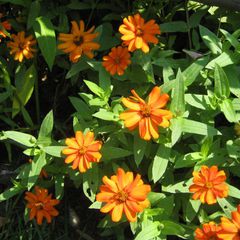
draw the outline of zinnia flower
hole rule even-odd
[[[240,240],[240,205],[238,205],[237,209],[238,210],[231,213],[232,219],[227,219],[229,218],[223,217],[221,219],[221,224],[222,230],[217,233],[219,234],[217,234],[220,239],[229,240]]]
[[[91,166],[92,162],[99,162],[102,155],[101,155],[99,151],[102,147],[102,143],[99,141],[95,141],[94,138],[94,133],[89,131],[88,131],[84,137],[83,133],[81,131],[77,131],[75,134],[75,138],[67,138],[65,142],[68,147],[64,149],[63,149],[62,153],[66,155],[65,163],[71,163],[73,162],[72,166],[72,170],[78,168],[80,172],[86,172]]]
[[[7,20],[5,21],[4,21],[0,23],[2,28],[4,28],[2,29],[4,30],[0,29],[0,36],[2,36],[4,38],[8,37],[7,36],[5,32],[3,31],[6,30],[11,30],[11,26],[9,22]],[[1,38],[0,41],[1,43]]]
[[[58,38],[59,40],[65,42],[58,45],[59,50],[60,49],[64,52],[69,54],[70,61],[75,62],[77,62],[79,59],[83,54],[90,58],[94,58],[93,50],[96,50],[100,48],[99,44],[95,42],[92,41],[97,37],[98,33],[93,33],[93,32],[95,28],[93,27],[88,30],[89,31],[84,31],[85,25],[84,27],[84,23],[81,19],[79,27],[76,21],[71,21],[72,27],[71,32],[70,34],[60,33]]]
[[[119,32],[124,35],[120,38],[123,40],[124,45],[128,46],[128,50],[132,52],[136,50],[136,49],[140,49],[145,53],[149,52],[149,48],[148,43],[152,43],[157,44],[158,40],[155,36],[156,34],[160,34],[160,30],[158,25],[155,22],[155,20],[151,20],[145,23],[145,20],[138,13],[133,16],[128,16],[128,18],[124,18],[123,20],[123,24],[119,26]]]
[[[149,202],[147,196],[151,189],[150,185],[144,184],[139,174],[134,178],[132,172],[126,172],[126,174],[122,168],[118,168],[117,175],[113,175],[110,180],[107,176],[104,176],[102,180],[104,185],[100,186],[100,193],[97,194],[96,199],[97,201],[106,203],[100,210],[101,212],[106,213],[110,213],[113,222],[118,222],[122,218],[122,214],[125,214],[129,222],[134,222],[137,218],[137,213],[142,212],[145,208],[149,206]]]
[[[213,166],[209,168],[208,166],[202,166],[200,171],[198,172],[194,171],[193,174],[193,184],[190,186],[189,191],[194,193],[192,197],[194,200],[199,199],[203,203],[212,204],[216,203],[216,201],[217,197],[222,198],[227,197],[228,195],[228,187],[226,183],[225,184],[226,177],[225,173],[223,170],[219,171],[217,166]]]
[[[133,90],[131,90],[133,95],[128,98],[123,98],[122,103],[130,109],[120,114],[120,119],[124,120],[124,124],[130,131],[136,129],[134,128],[139,127],[140,137],[146,140],[150,140],[152,136],[152,138],[156,139],[159,137],[158,130],[158,125],[165,128],[169,126],[169,121],[172,117],[172,113],[168,110],[162,109],[167,103],[169,99],[169,94],[161,94],[161,91],[159,87],[154,87],[149,95],[147,102],[140,98],[137,93]]]
[[[59,200],[55,199],[52,199],[52,194],[48,194],[48,190],[37,186],[35,188],[35,194],[31,192],[26,192],[25,194],[25,198],[28,202],[26,206],[26,207],[30,209],[30,220],[31,220],[36,217],[37,223],[37,224],[41,225],[44,217],[48,221],[46,222],[51,223],[52,218],[58,215],[60,213],[53,207],[58,204],[59,204]]]
[[[211,221],[211,222],[203,224],[202,229],[201,228],[197,228],[195,231],[195,240],[220,240],[220,238],[218,238],[217,234],[221,229],[221,227],[216,224],[217,223]]]
[[[111,49],[111,51],[108,55],[103,57],[103,65],[108,72],[112,75],[116,74],[117,73],[119,75],[123,75],[125,70],[131,62],[130,57],[131,57],[127,49],[120,46],[119,46]]]
[[[32,35],[29,35],[29,36],[25,38],[25,33],[26,32],[22,31],[17,34],[18,35],[12,34],[11,37],[14,40],[9,42],[8,41],[7,45],[10,49],[11,47],[10,53],[11,55],[15,55],[14,58],[16,60],[20,62],[22,62],[24,58],[24,57],[28,59],[33,58],[33,53],[37,51],[31,47],[36,44],[36,40],[35,39],[34,40]]]

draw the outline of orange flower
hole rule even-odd
[[[60,44],[57,47],[66,53],[70,53],[69,57],[71,62],[77,62],[79,59],[83,54],[90,58],[93,58],[94,56],[92,51],[100,48],[100,45],[92,41],[97,37],[98,33],[91,33],[94,31],[94,27],[90,28],[89,30],[85,32],[84,30],[85,26],[83,21],[81,19],[79,27],[76,21],[71,22],[72,26],[71,33],[69,34],[60,33],[58,38],[59,40],[65,42]]]
[[[59,200],[55,199],[52,199],[52,194],[48,194],[48,190],[37,186],[35,188],[35,194],[31,192],[26,192],[25,194],[25,198],[28,202],[26,206],[26,207],[30,209],[30,221],[34,218],[38,219],[37,220],[37,224],[41,225],[44,217],[48,221],[46,222],[51,223],[52,218],[58,215],[60,213],[53,207],[58,204],[59,204]]]
[[[211,222],[203,224],[202,229],[198,228],[195,231],[195,240],[219,240],[221,239],[217,237],[217,233],[221,230],[221,227],[216,224],[217,223],[211,221]]]
[[[117,73],[119,75],[123,75],[125,70],[131,62],[130,57],[131,57],[127,49],[120,46],[119,46],[111,49],[111,51],[108,55],[103,57],[103,65],[108,72],[110,72],[111,75],[113,75]]]
[[[193,172],[193,184],[190,186],[189,191],[194,193],[192,197],[194,200],[199,199],[203,203],[212,204],[216,203],[216,197],[223,198],[228,196],[228,187],[226,183],[225,184],[226,177],[225,173],[223,170],[219,171],[217,166],[213,166],[209,168],[207,167],[209,166],[202,166],[200,171],[198,172]]]
[[[36,52],[36,49],[33,49],[32,46],[36,44],[36,40],[35,39],[34,40],[32,35],[29,35],[29,36],[25,38],[25,33],[26,32],[22,31],[17,34],[18,35],[12,34],[11,37],[13,40],[14,41],[10,41],[7,45],[10,49],[11,47],[10,54],[13,55],[13,54],[15,55],[14,59],[20,62],[22,62],[24,57],[28,59],[33,58],[33,52]]]
[[[158,40],[155,36],[156,34],[160,34],[160,30],[158,25],[155,22],[155,20],[151,20],[145,23],[145,20],[138,13],[133,16],[128,16],[128,18],[124,18],[123,20],[123,24],[119,26],[119,32],[124,35],[120,38],[123,40],[124,45],[128,46],[128,50],[132,52],[136,50],[136,49],[140,49],[145,53],[149,52],[149,48],[148,43],[152,43],[157,44]]]
[[[11,26],[9,22],[7,21],[8,20],[4,21],[0,23],[2,28],[4,29],[0,29],[0,36],[2,36],[4,38],[8,37],[7,36],[4,30],[11,30]],[[1,38],[0,41],[1,43]]]
[[[161,94],[161,89],[158,87],[154,87],[149,95],[148,101],[146,102],[141,98],[138,95],[133,89],[131,91],[133,95],[128,98],[123,98],[122,103],[130,109],[120,114],[120,119],[124,120],[124,124],[130,131],[135,129],[138,125],[139,129],[140,137],[146,140],[150,140],[152,136],[152,138],[156,139],[159,137],[158,130],[158,125],[165,128],[169,126],[169,121],[172,117],[172,113],[168,110],[161,109],[167,104],[170,95],[166,94]]]
[[[221,219],[221,224],[222,230],[217,233],[219,234],[217,234],[220,239],[229,240],[240,240],[240,205],[238,205],[237,209],[238,210],[231,213],[232,217],[232,219],[227,219],[229,218],[223,217]]]
[[[136,214],[143,211],[147,207],[149,206],[149,202],[147,198],[147,194],[151,191],[150,185],[144,184],[139,174],[134,178],[132,172],[124,172],[123,168],[118,168],[117,175],[113,175],[110,180],[107,176],[104,176],[102,180],[104,185],[100,186],[100,190],[101,192],[97,194],[96,199],[97,201],[106,203],[100,210],[101,212],[106,213],[110,213],[113,222],[118,222],[122,217],[123,211],[129,222],[134,222],[137,218]]]
[[[62,153],[66,155],[65,163],[69,163],[73,162],[72,167],[72,169],[76,169],[78,167],[80,172],[86,172],[90,167],[91,169],[91,163],[94,162],[99,162],[102,155],[101,155],[99,151],[102,147],[102,143],[99,141],[94,141],[94,133],[89,131],[88,131],[84,137],[83,133],[81,131],[77,131],[75,134],[75,138],[67,138],[65,142],[68,147],[64,149],[63,149]]]

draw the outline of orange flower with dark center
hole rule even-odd
[[[55,199],[52,199],[52,194],[48,194],[48,190],[37,186],[35,188],[35,194],[31,192],[26,192],[25,194],[25,198],[28,202],[26,206],[26,207],[30,209],[30,220],[31,220],[36,217],[37,223],[37,224],[41,225],[44,217],[47,221],[50,224],[53,217],[58,216],[59,212],[53,207],[58,204],[59,204],[59,200]]]
[[[83,133],[81,131],[77,131],[75,134],[75,138],[67,138],[65,142],[68,147],[64,149],[63,149],[62,153],[66,155],[65,163],[70,164],[68,163],[73,163],[72,165],[72,169],[74,169],[78,168],[80,172],[86,172],[91,166],[92,162],[99,162],[102,155],[99,152],[103,144],[99,141],[95,141],[94,138],[94,133],[89,131],[88,131],[84,137]]]
[[[195,231],[195,240],[220,240],[220,238],[218,238],[217,234],[221,229],[221,227],[216,224],[217,223],[211,221],[211,222],[203,224],[202,229],[201,228],[197,228]]]
[[[195,194],[191,197],[195,200],[199,198],[202,203],[212,204],[216,203],[217,199],[217,197],[222,198],[227,197],[228,195],[228,187],[226,183],[225,184],[226,177],[225,173],[223,170],[219,171],[217,166],[213,166],[209,168],[208,166],[202,166],[200,171],[198,172],[194,171],[193,174],[193,184],[189,187],[189,191]]]
[[[7,36],[5,32],[6,31],[7,31],[11,30],[11,26],[9,22],[7,21],[8,20],[4,21],[0,23],[1,25],[0,32],[0,36],[2,36],[4,38],[8,37]],[[0,41],[1,43],[1,38]]]
[[[71,32],[70,34],[60,33],[58,38],[59,40],[65,42],[58,45],[59,50],[60,49],[64,52],[69,54],[69,58],[71,62],[77,62],[82,55],[86,55],[87,57],[92,58],[94,57],[93,50],[96,50],[100,48],[99,44],[93,41],[98,35],[98,33],[93,33],[93,32],[95,28],[93,27],[91,28],[87,31],[84,30],[85,26],[83,21],[81,20],[79,26],[76,21],[71,21],[72,27]]]
[[[136,50],[136,49],[140,49],[145,53],[149,52],[149,48],[148,43],[152,43],[157,44],[158,40],[155,35],[160,34],[160,30],[158,25],[155,22],[155,20],[151,20],[145,23],[145,21],[138,13],[133,16],[128,16],[128,18],[124,18],[123,20],[123,24],[119,26],[119,32],[124,35],[120,38],[122,39],[125,46],[128,46],[128,50],[132,52]]]
[[[96,199],[97,201],[106,203],[100,210],[101,212],[106,213],[110,213],[113,222],[118,222],[122,218],[122,214],[125,214],[129,222],[134,222],[137,218],[137,213],[142,212],[145,208],[149,206],[149,202],[147,196],[151,189],[150,185],[144,184],[139,174],[134,178],[133,173],[131,172],[126,172],[122,168],[118,168],[117,175],[113,175],[110,179],[105,175],[102,180],[104,185],[100,186],[100,193],[97,194]]]
[[[229,218],[223,217],[221,219],[221,224],[222,230],[217,233],[219,234],[217,234],[220,239],[229,240],[240,240],[240,205],[238,205],[237,209],[238,210],[231,213],[232,219],[227,219]]]
[[[127,49],[120,46],[119,46],[111,49],[111,51],[108,55],[103,57],[103,65],[108,72],[112,75],[116,74],[117,73],[119,75],[123,75],[125,70],[131,62],[130,57],[131,57]]]
[[[172,117],[172,113],[168,110],[163,109],[167,103],[169,99],[169,94],[161,94],[161,91],[159,87],[154,87],[149,95],[147,102],[142,99],[138,95],[134,90],[131,91],[133,95],[128,98],[123,98],[122,103],[129,109],[119,115],[120,119],[124,120],[124,125],[131,131],[138,127],[139,127],[139,131],[140,137],[146,140],[150,140],[152,136],[152,138],[156,139],[159,137],[158,130],[158,125],[165,128],[169,126],[169,121]]]
[[[24,58],[24,57],[28,59],[33,58],[33,53],[37,51],[31,47],[36,44],[36,40],[35,39],[34,40],[32,35],[29,35],[29,36],[25,38],[25,33],[26,32],[22,31],[17,34],[18,35],[12,34],[11,37],[14,40],[9,42],[8,41],[7,45],[10,49],[11,47],[10,53],[11,55],[15,55],[14,58],[16,60],[20,62],[22,62]]]

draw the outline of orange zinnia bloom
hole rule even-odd
[[[130,57],[131,57],[127,49],[120,46],[119,46],[111,49],[111,51],[108,55],[103,57],[103,65],[108,72],[110,72],[111,75],[113,75],[117,73],[119,75],[123,75],[125,70],[131,62]]]
[[[93,32],[95,28],[93,27],[89,29],[89,30],[85,32],[84,30],[85,26],[83,21],[81,19],[79,27],[76,21],[71,22],[72,26],[71,33],[69,34],[60,33],[58,38],[59,40],[65,42],[58,45],[58,48],[62,50],[62,51],[66,53],[70,53],[69,57],[71,62],[77,62],[79,59],[83,54],[90,58],[94,58],[93,50],[96,50],[100,48],[99,44],[95,42],[92,41],[97,37],[98,33],[93,33]]]
[[[139,174],[134,178],[132,172],[124,172],[123,168],[118,168],[117,175],[113,175],[110,180],[107,176],[104,176],[102,180],[104,185],[100,186],[100,190],[101,192],[97,194],[96,199],[97,201],[106,203],[100,210],[101,212],[106,213],[110,213],[113,222],[118,222],[122,217],[123,211],[129,222],[134,222],[137,218],[137,213],[142,212],[145,208],[149,206],[149,202],[147,196],[151,189],[150,185],[144,184]]]
[[[192,197],[194,200],[199,199],[203,203],[212,204],[216,203],[216,197],[223,198],[228,196],[228,187],[226,183],[225,184],[226,177],[225,173],[223,170],[219,171],[217,166],[213,166],[209,168],[208,166],[202,166],[200,171],[198,172],[193,172],[193,184],[189,187],[189,191],[194,193]]]
[[[160,30],[158,25],[155,22],[155,20],[151,20],[145,23],[145,20],[139,15],[141,14],[136,14],[133,16],[128,16],[128,18],[124,18],[123,20],[123,24],[119,26],[119,32],[124,35],[120,38],[123,40],[124,45],[128,46],[128,50],[132,52],[136,50],[136,49],[140,49],[145,53],[149,52],[149,48],[148,43],[152,43],[157,44],[158,40],[155,36],[156,34],[160,34]]]
[[[11,26],[9,22],[7,20],[2,22],[1,23],[2,27],[6,30],[11,30]],[[0,36],[2,36],[4,38],[8,37],[7,36],[4,31],[0,29]],[[0,41],[1,43],[1,38]]]
[[[229,218],[223,217],[221,219],[221,224],[222,230],[217,233],[219,234],[217,234],[220,239],[229,240],[240,240],[240,205],[238,205],[237,209],[238,210],[231,213],[232,217],[232,219],[227,219]]]
[[[167,103],[169,99],[169,94],[162,94],[161,96],[161,91],[159,87],[154,87],[149,95],[148,101],[146,102],[141,98],[138,95],[133,89],[131,91],[133,95],[128,98],[123,98],[122,103],[130,109],[120,114],[120,119],[124,120],[124,124],[130,131],[135,129],[138,125],[139,129],[140,137],[146,140],[150,140],[152,136],[152,138],[156,139],[159,137],[158,130],[158,125],[165,128],[169,126],[169,121],[172,117],[172,113],[168,110],[162,109]]]
[[[195,240],[219,240],[221,239],[217,237],[217,233],[221,230],[221,227],[216,224],[217,223],[211,221],[211,222],[203,224],[202,229],[198,228],[195,231]]]
[[[101,155],[99,151],[102,147],[102,143],[99,141],[95,141],[94,138],[94,133],[89,131],[88,131],[84,137],[83,133],[81,131],[77,131],[75,134],[75,138],[67,138],[65,142],[68,147],[64,149],[63,149],[62,153],[66,155],[65,163],[69,163],[73,162],[72,167],[72,169],[80,168],[79,169],[80,172],[86,172],[90,167],[91,169],[91,163],[94,162],[99,162],[102,155]]]
[[[41,225],[44,217],[48,221],[46,222],[51,223],[52,218],[58,215],[60,213],[53,207],[58,204],[59,204],[59,200],[55,199],[52,199],[52,194],[48,194],[48,190],[37,186],[35,188],[35,194],[31,192],[26,192],[25,194],[25,198],[28,202],[26,206],[26,207],[30,209],[30,220],[31,220],[36,217],[37,223],[37,224]]]
[[[33,52],[37,51],[31,47],[36,44],[36,40],[35,39],[34,40],[32,35],[29,35],[29,36],[25,38],[25,33],[26,32],[22,31],[17,34],[18,35],[12,34],[11,37],[14,40],[9,42],[8,43],[7,45],[10,49],[11,47],[10,53],[11,55],[15,55],[14,58],[16,60],[20,62],[22,62],[24,58],[24,57],[28,59],[33,58]]]

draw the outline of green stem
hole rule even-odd
[[[189,19],[188,4],[188,0],[185,1],[185,6],[186,20],[188,31],[189,46],[190,49],[192,49],[192,44],[191,35],[190,28]]]
[[[40,124],[40,110],[39,95],[39,90],[38,77],[35,82],[35,97],[36,111],[37,123]]]

